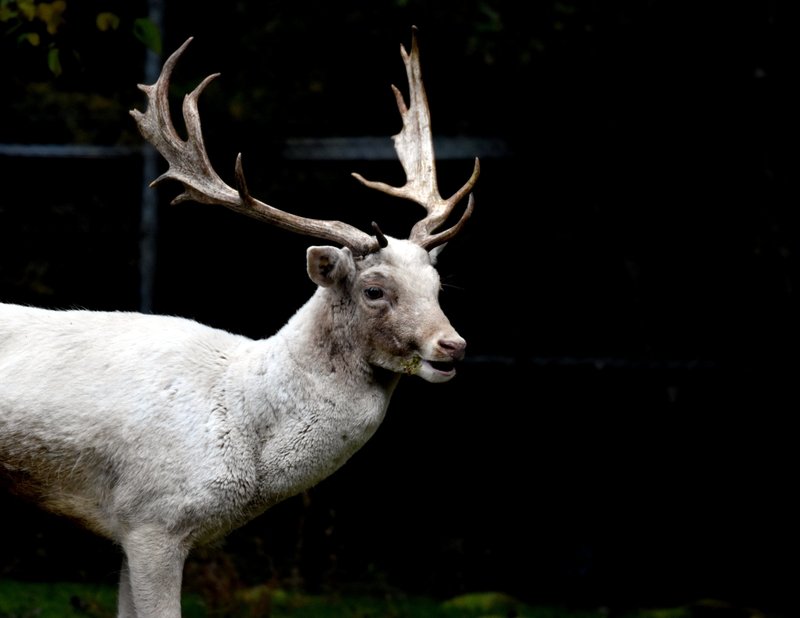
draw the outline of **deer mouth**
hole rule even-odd
[[[422,362],[422,374],[430,381],[439,382],[448,380],[455,376],[456,372],[455,363],[452,361],[439,361],[423,359]]]
[[[455,366],[454,362],[450,361],[436,361],[428,360],[423,362],[427,363],[431,367],[436,371],[442,373],[455,373]]]

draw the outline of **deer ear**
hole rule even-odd
[[[448,243],[444,243],[437,246],[430,250],[429,253],[432,265],[436,265],[439,255],[446,245]]]
[[[342,280],[354,271],[355,267],[350,250],[346,247],[341,249],[331,246],[312,246],[307,249],[307,271],[311,280],[319,286],[328,287]]]

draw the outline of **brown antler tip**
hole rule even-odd
[[[416,50],[418,47],[418,43],[419,29],[415,26],[412,25],[412,50]]]
[[[371,225],[376,237],[378,244],[379,248],[384,248],[388,245],[388,241],[376,222],[374,220]]]
[[[183,52],[188,45],[192,42],[194,38],[193,36],[189,36],[180,47],[176,50],[177,54],[179,54]]]
[[[249,191],[247,185],[244,174],[242,160],[242,154],[238,152],[235,163],[235,178],[238,192],[240,197],[243,201],[247,201],[250,197]]]

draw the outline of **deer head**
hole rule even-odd
[[[439,280],[433,268],[438,251],[461,230],[475,207],[472,191],[480,172],[478,158],[468,181],[448,199],[441,198],[438,187],[428,102],[421,76],[417,31],[413,28],[410,54],[401,44],[401,53],[409,83],[409,105],[405,102],[399,89],[392,87],[403,122],[402,130],[392,138],[406,177],[406,183],[400,187],[367,180],[354,172],[354,177],[367,187],[415,202],[423,207],[428,214],[413,226],[406,241],[386,237],[374,221],[371,235],[343,222],[302,217],[271,206],[253,197],[247,188],[240,153],[235,162],[235,189],[226,184],[213,169],[204,146],[198,109],[198,97],[218,74],[209,75],[190,93],[185,96],[182,109],[187,135],[185,140],[178,135],[171,120],[168,102],[169,81],[176,63],[192,39],[188,39],[167,60],[155,85],[138,85],[148,98],[147,111],[131,110],[143,137],[153,145],[169,164],[168,170],[152,182],[151,186],[168,179],[179,181],[185,190],[171,202],[193,201],[220,205],[287,230],[336,243],[342,247],[310,247],[307,254],[309,277],[321,287],[333,289],[344,281],[349,281],[348,292],[365,304],[363,324],[376,326],[383,320],[420,322],[420,315],[431,316],[423,322],[434,325],[406,337],[398,337],[397,332],[405,330],[400,324],[396,329],[377,328],[363,335],[368,338],[387,332],[386,341],[377,341],[369,362],[395,372],[418,375],[430,381],[444,381],[455,375],[450,363],[463,357],[465,342],[452,328],[438,305]],[[440,231],[458,203],[469,194],[468,205],[456,223]],[[395,310],[397,298],[415,297],[414,304],[406,304],[407,312]]]

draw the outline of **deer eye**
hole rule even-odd
[[[371,286],[364,289],[364,295],[370,300],[378,300],[384,296],[384,291],[379,287]]]

